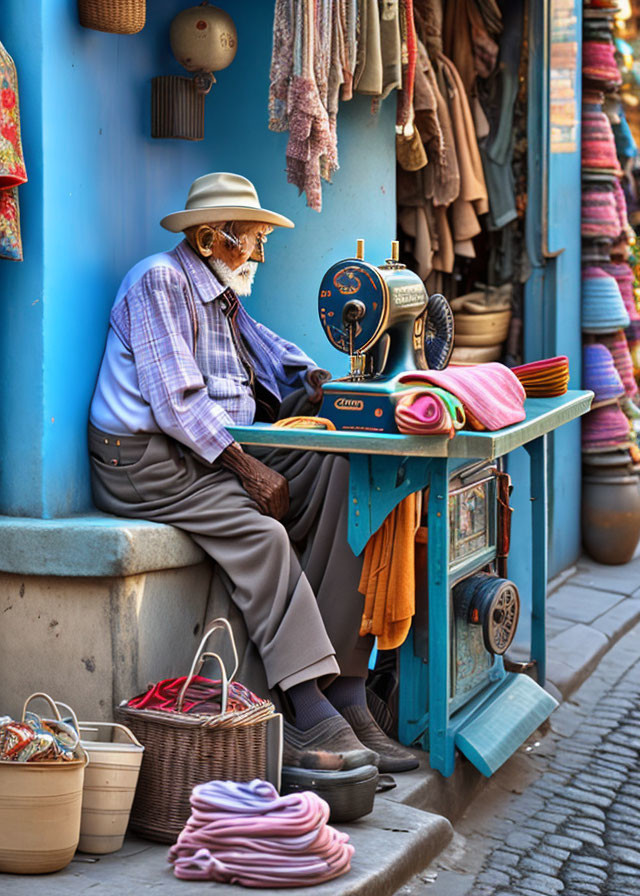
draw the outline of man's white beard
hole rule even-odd
[[[209,258],[209,265],[220,282],[225,286],[231,287],[238,296],[246,296],[250,295],[258,265],[256,261],[248,261],[235,270],[231,270],[228,265],[219,259]]]

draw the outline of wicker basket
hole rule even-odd
[[[128,34],[138,33],[145,26],[146,12],[146,0],[78,0],[78,11],[80,24],[85,27],[105,32]]]
[[[228,685],[237,671],[238,659],[231,629],[226,619],[216,619],[208,628],[199,646],[177,704],[180,709],[184,695],[197,669],[206,657],[214,657],[220,662],[222,687],[221,714],[215,715],[131,709],[122,703],[116,710],[117,717],[129,727],[144,746],[145,750],[130,820],[130,827],[149,839],[167,843],[174,842],[190,815],[189,797],[194,786],[214,779],[244,782],[267,776],[267,725],[274,712],[273,704],[266,701],[242,711],[226,712]],[[235,666],[228,680],[222,659],[216,654],[201,652],[213,631],[225,629],[230,637]]]

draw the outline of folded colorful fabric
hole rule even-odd
[[[186,713],[219,714],[221,710],[222,687],[220,680],[212,680],[195,674],[192,679],[183,697],[182,711]],[[178,698],[187,680],[186,676],[173,679],[167,679],[150,686],[146,692],[129,700],[127,706],[133,709],[172,712],[178,712],[177,705]],[[266,702],[240,683],[232,681],[228,688],[227,712],[239,712]]]
[[[396,403],[395,420],[399,433],[428,435],[447,433],[451,439],[457,430],[464,427],[466,419],[462,403],[451,393],[436,387],[411,388],[392,397]]]
[[[408,372],[400,377],[400,383],[407,385],[417,385],[428,384],[440,387],[454,395],[463,404],[468,423],[474,428],[494,431],[522,421],[526,416],[524,408],[525,392],[522,385],[510,369],[497,362],[490,362],[485,364],[466,367],[450,366],[444,370],[436,371],[432,370]]]
[[[337,877],[349,871],[354,850],[347,835],[328,826],[329,805],[313,792],[294,793],[281,798],[271,783],[256,779],[248,783],[213,781],[194,787],[190,800],[193,813],[167,856],[177,878],[185,880],[206,880],[255,888],[267,888],[312,886]]]

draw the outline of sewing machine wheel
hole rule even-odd
[[[454,344],[454,316],[449,303],[442,294],[432,294],[429,298],[426,315],[426,321],[424,345],[425,358],[429,369],[439,370],[443,369],[448,365]]]
[[[518,590],[513,582],[487,573],[477,573],[456,584],[453,589],[454,610],[456,614],[471,624],[482,625],[484,646],[491,654],[503,655],[514,639],[519,617],[520,601]]]

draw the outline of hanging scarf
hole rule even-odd
[[[21,261],[23,257],[20,224],[18,193],[17,186],[27,181],[21,142],[16,68],[12,58],[0,43],[0,257]]]
[[[321,179],[329,181],[338,166],[336,124],[337,108],[340,86],[345,79],[344,66],[349,64],[351,45],[348,30],[349,10],[333,0],[304,0],[296,4],[291,0],[277,0],[274,17],[274,31],[269,102],[270,117],[269,128],[275,131],[289,131],[289,140],[286,151],[287,180],[307,195],[307,205],[320,212],[322,205]]]

